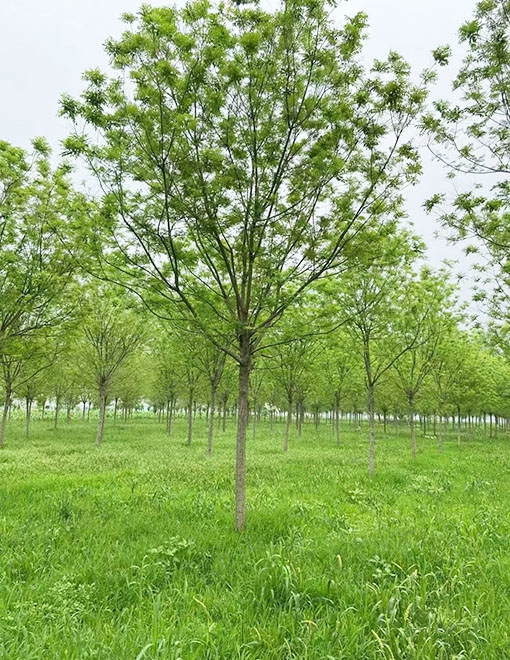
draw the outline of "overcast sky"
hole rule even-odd
[[[0,138],[18,146],[28,147],[31,138],[40,134],[46,137],[56,151],[69,128],[64,120],[58,117],[58,100],[63,92],[78,95],[82,87],[81,74],[86,68],[105,67],[107,62],[102,45],[106,37],[119,35],[123,27],[119,19],[122,12],[138,10],[140,0],[0,0]],[[431,64],[431,50],[438,45],[455,44],[458,27],[472,16],[476,0],[350,0],[339,4],[336,13],[341,21],[342,16],[364,11],[369,15],[370,37],[366,50],[367,58],[382,57],[391,49],[401,52],[417,71]],[[426,176],[419,188],[408,193],[410,214],[417,229],[432,247],[430,260],[437,265],[444,256],[461,255],[431,237],[437,228],[433,219],[425,215],[421,209],[422,200],[445,185],[445,176],[438,166],[427,166]],[[454,74],[452,70],[443,73],[443,80],[435,93],[448,94],[448,78]],[[155,1],[155,5],[169,4]]]

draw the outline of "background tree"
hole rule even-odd
[[[103,440],[107,403],[111,390],[113,378],[127,358],[138,348],[144,336],[145,321],[132,309],[127,309],[121,306],[120,301],[111,298],[111,293],[103,289],[96,294],[92,294],[83,302],[83,336],[79,350],[83,371],[94,381],[99,399],[99,416],[95,447],[100,447]]]
[[[393,364],[393,375],[397,385],[405,397],[407,405],[407,411],[411,440],[413,461],[416,457],[415,408],[416,398],[422,389],[427,378],[433,369],[436,352],[442,337],[452,326],[454,320],[451,311],[454,307],[452,287],[445,272],[434,274],[427,268],[423,268],[419,277],[409,282],[406,289],[406,299],[397,322],[404,326],[406,333],[415,338],[415,343]]]
[[[33,153],[29,154],[0,140],[0,359],[3,365],[4,385],[4,414],[0,432],[0,446],[4,440],[6,413],[17,377],[21,374],[22,364],[38,342],[44,342],[50,331],[55,330],[68,318],[72,309],[73,296],[64,294],[71,288],[74,265],[60,239],[70,225],[83,217],[84,205],[83,197],[73,192],[69,178],[69,167],[64,164],[52,169],[50,162],[50,149],[45,141],[40,138],[33,141]]]

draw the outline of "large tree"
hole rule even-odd
[[[483,257],[488,256],[491,268],[490,276],[492,293],[488,299],[497,315],[502,315],[507,321],[510,299],[510,214],[509,210],[510,192],[510,0],[483,0],[478,2],[473,17],[459,28],[459,41],[467,51],[458,73],[453,82],[451,98],[437,101],[434,110],[424,117],[424,127],[430,136],[432,150],[447,166],[452,177],[458,176],[454,200],[447,200],[444,194],[436,194],[425,205],[430,209],[439,207],[443,223],[452,230],[452,239],[476,239],[467,244],[469,251],[476,251],[481,243],[484,247]],[[435,53],[439,63],[446,63],[450,49],[440,48]]]
[[[194,324],[238,363],[238,422],[236,460],[236,528],[245,526],[246,431],[248,422],[249,378],[255,354],[262,346],[266,332],[315,280],[342,266],[344,249],[366,226],[400,201],[399,190],[420,171],[416,150],[406,137],[407,129],[421,111],[426,94],[424,81],[412,85],[408,65],[395,53],[366,73],[359,59],[366,19],[362,13],[346,21],[341,29],[333,25],[327,0],[284,0],[271,13],[249,3],[213,4],[204,0],[193,1],[183,9],[143,7],[137,15],[124,15],[128,28],[121,39],[106,42],[115,75],[109,76],[95,69],[86,73],[87,87],[80,99],[63,97],[62,113],[74,123],[74,133],[64,142],[68,153],[84,157],[98,177],[104,193],[98,229],[111,243],[102,253],[104,267],[117,269],[117,278],[137,292],[157,315]]]

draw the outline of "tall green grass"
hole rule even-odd
[[[185,447],[185,420],[178,420],[169,439],[162,426],[149,419],[107,428],[104,447],[94,449],[94,425],[75,421],[54,431],[50,422],[34,422],[30,439],[24,440],[22,421],[11,423],[7,447],[0,453],[0,659],[78,659],[152,660],[159,659],[366,659],[503,660],[510,656],[510,447],[507,439],[464,441],[459,449],[454,439],[447,439],[440,454],[435,439],[421,439],[415,464],[405,435],[379,437],[375,478],[367,477],[368,442],[364,431],[345,426],[340,448],[329,425],[305,425],[302,438],[293,438],[287,456],[282,451],[283,425],[263,423],[248,449],[248,527],[242,535],[233,530],[234,427],[217,432],[213,456],[206,457],[206,420],[197,420],[194,446]]]

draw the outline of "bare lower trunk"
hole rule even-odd
[[[113,425],[115,428],[117,419],[118,403],[118,397],[115,397],[114,402],[114,408],[113,421]]]
[[[0,448],[3,448],[5,443],[5,434],[8,417],[10,405],[11,401],[10,394],[6,394],[3,409],[2,419],[0,427]]]
[[[227,407],[227,401],[228,400],[224,399],[223,403],[223,407],[222,426],[222,431],[223,433],[226,431],[226,427]]]
[[[216,387],[212,385],[211,392],[211,401],[209,414],[208,425],[208,438],[207,453],[210,454],[212,453],[214,426],[215,403],[216,399]]]
[[[188,436],[187,441],[188,447],[192,445],[193,421],[194,417],[193,408],[193,392],[191,389],[189,393],[188,406]]]
[[[25,433],[25,437],[28,438],[29,436],[30,429],[31,413],[32,405],[32,401],[30,398],[26,398],[26,418]]]
[[[288,452],[289,443],[290,429],[292,418],[292,401],[289,401],[288,404],[287,416],[286,423],[283,448],[284,452]]]
[[[246,437],[249,415],[249,385],[252,357],[251,352],[250,337],[247,332],[243,332],[239,338],[240,359],[239,372],[238,409],[236,446],[236,459],[235,476],[236,480],[235,495],[235,526],[237,531],[241,531],[245,528],[246,518]]]
[[[374,385],[369,383],[368,388],[368,404],[369,426],[369,472],[370,476],[373,476],[375,471],[375,408]]]
[[[173,395],[169,400],[168,405],[168,411],[167,418],[166,431],[168,435],[171,435],[173,417],[175,402]]]
[[[98,447],[102,444],[103,439],[105,422],[106,412],[106,386],[102,384],[100,388],[99,407],[99,415],[98,426],[95,445]]]
[[[54,429],[57,429],[60,411],[60,406],[61,402],[59,396],[57,396],[56,399],[55,415],[54,420]]]
[[[409,405],[408,411],[409,419],[409,424],[411,440],[412,448],[412,458],[414,462],[416,459],[416,435],[415,431],[414,408],[414,403],[412,399],[408,401]]]

